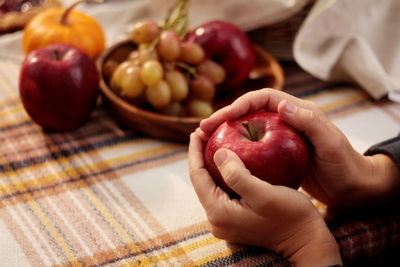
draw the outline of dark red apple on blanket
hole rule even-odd
[[[224,181],[213,159],[214,153],[221,148],[226,148],[236,153],[241,159],[251,174],[274,185],[284,185],[295,189],[299,188],[308,171],[309,159],[308,143],[302,134],[295,129],[284,122],[277,113],[267,112],[262,111],[253,114],[247,115],[235,120],[222,123],[209,139],[206,146],[204,156],[206,167],[211,175],[219,186],[225,191],[231,195],[236,195]]]
[[[89,57],[86,53],[72,46],[65,44],[55,44],[33,51],[27,55],[23,62],[21,67],[19,84],[20,94],[23,105],[27,112],[34,121],[45,129],[60,131],[65,131],[72,130],[78,127],[87,120],[95,106],[97,98],[99,94],[99,84],[98,73],[93,59]]]
[[[224,89],[239,87],[248,77],[250,72],[254,67],[256,58],[252,43],[250,41],[245,32],[235,25],[231,23],[222,21],[211,21],[197,27],[186,35],[187,40],[196,42],[202,46],[206,53],[206,55],[219,63],[223,66],[227,74],[225,82],[218,87]]]

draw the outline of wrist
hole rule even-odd
[[[348,186],[347,193],[342,196],[339,205],[354,206],[363,206],[381,204],[397,196],[400,191],[400,169],[390,157],[384,154],[376,154],[371,156],[367,156],[359,155],[358,160],[354,161],[352,171],[350,177],[353,177],[351,186]]]
[[[361,189],[364,194],[365,204],[381,203],[389,200],[398,195],[400,191],[400,171],[399,167],[395,164],[394,160],[387,155],[383,154],[376,154],[371,156],[365,156],[368,161],[370,165],[370,169],[369,174],[367,179],[363,179],[364,181],[363,187]],[[366,202],[369,200],[370,203]]]
[[[290,239],[286,240],[288,245],[288,249],[281,247],[283,256],[296,267],[303,267],[301,266],[313,267],[341,265],[342,263],[338,246],[335,239],[330,231],[321,216],[321,218],[310,223],[310,222],[306,224],[306,228],[300,231]]]
[[[304,266],[307,267],[317,266],[315,267],[337,265],[342,263],[338,246],[331,233],[327,230],[328,233],[322,233],[327,237],[320,236],[315,239],[311,241],[305,245],[289,258],[289,261],[295,265],[293,266],[300,267]],[[332,237],[328,237],[329,234]]]

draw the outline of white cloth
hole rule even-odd
[[[323,80],[330,80],[351,81],[357,83],[377,100],[388,94],[389,98],[400,103],[400,36],[397,29],[400,24],[400,1],[394,0],[377,1],[373,0],[357,0],[345,1],[319,0],[297,34],[294,46],[294,55],[295,59],[303,69]]]
[[[130,26],[137,21],[139,21],[151,17],[152,12],[150,6],[150,0],[109,0],[102,3],[82,3],[75,8],[95,18],[99,22],[103,29],[106,37],[106,45],[109,46],[120,40],[126,38]],[[12,58],[22,61],[24,56],[22,46],[22,40],[23,32],[19,31],[10,34],[0,35],[0,58]],[[63,6],[68,6],[75,1],[72,0],[59,0]]]
[[[190,25],[195,26],[210,20],[222,20],[230,22],[240,26],[244,30],[252,30],[267,25],[279,22],[289,18],[299,12],[308,3],[313,0],[190,0],[190,7],[189,11]],[[176,0],[151,0],[151,9],[154,17],[163,19],[167,10]]]
[[[189,11],[190,21],[190,26],[195,26],[212,19],[216,19],[225,20],[236,24],[245,30],[249,30],[269,24],[281,21],[292,16],[304,7],[310,0],[251,0],[247,1],[237,0],[190,0],[190,7]],[[108,46],[127,37],[129,31],[135,22],[146,19],[152,19],[158,22],[162,22],[167,11],[175,0],[106,0],[102,3],[82,3],[75,8],[95,17],[104,29]],[[17,58],[22,60],[23,56],[21,42],[22,32],[11,33],[0,37],[0,57],[10,57]],[[58,0],[65,6],[70,5],[74,0]]]
[[[248,0],[191,0],[189,12],[191,26],[195,26],[209,20],[217,19],[229,21],[236,24],[246,31],[285,20],[296,14],[312,1],[316,3],[298,32],[293,47],[294,58],[303,69],[322,80],[339,81],[351,81],[357,83],[377,100],[388,94],[390,99],[400,102],[400,48],[400,37],[397,33],[397,27],[400,23],[400,0],[379,1],[375,0]],[[101,4],[81,4],[77,8],[96,18],[104,28],[108,46],[126,37],[130,29],[135,22],[145,19],[152,19],[161,22],[168,8],[175,0],[108,0]],[[23,58],[21,43],[22,32],[0,36],[0,57]],[[70,4],[71,0],[61,0],[65,5]]]

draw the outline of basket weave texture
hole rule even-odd
[[[286,20],[281,22],[265,26],[261,28],[248,32],[249,38],[255,43],[263,47],[279,60],[285,60],[292,61],[294,60],[293,53],[293,45],[295,37],[300,27],[307,16],[313,5],[315,1],[310,1],[300,12]]]

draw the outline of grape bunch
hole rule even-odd
[[[205,52],[199,44],[185,40],[184,35],[180,35],[176,30],[163,28],[153,21],[143,21],[135,24],[130,35],[132,41],[137,45],[137,49],[131,52],[127,58],[117,66],[111,75],[110,86],[118,95],[130,102],[145,102],[152,109],[163,114],[177,116],[207,117],[213,113],[213,108],[212,104],[216,94],[216,87],[224,81],[226,74],[224,68],[219,64],[206,56]]]

